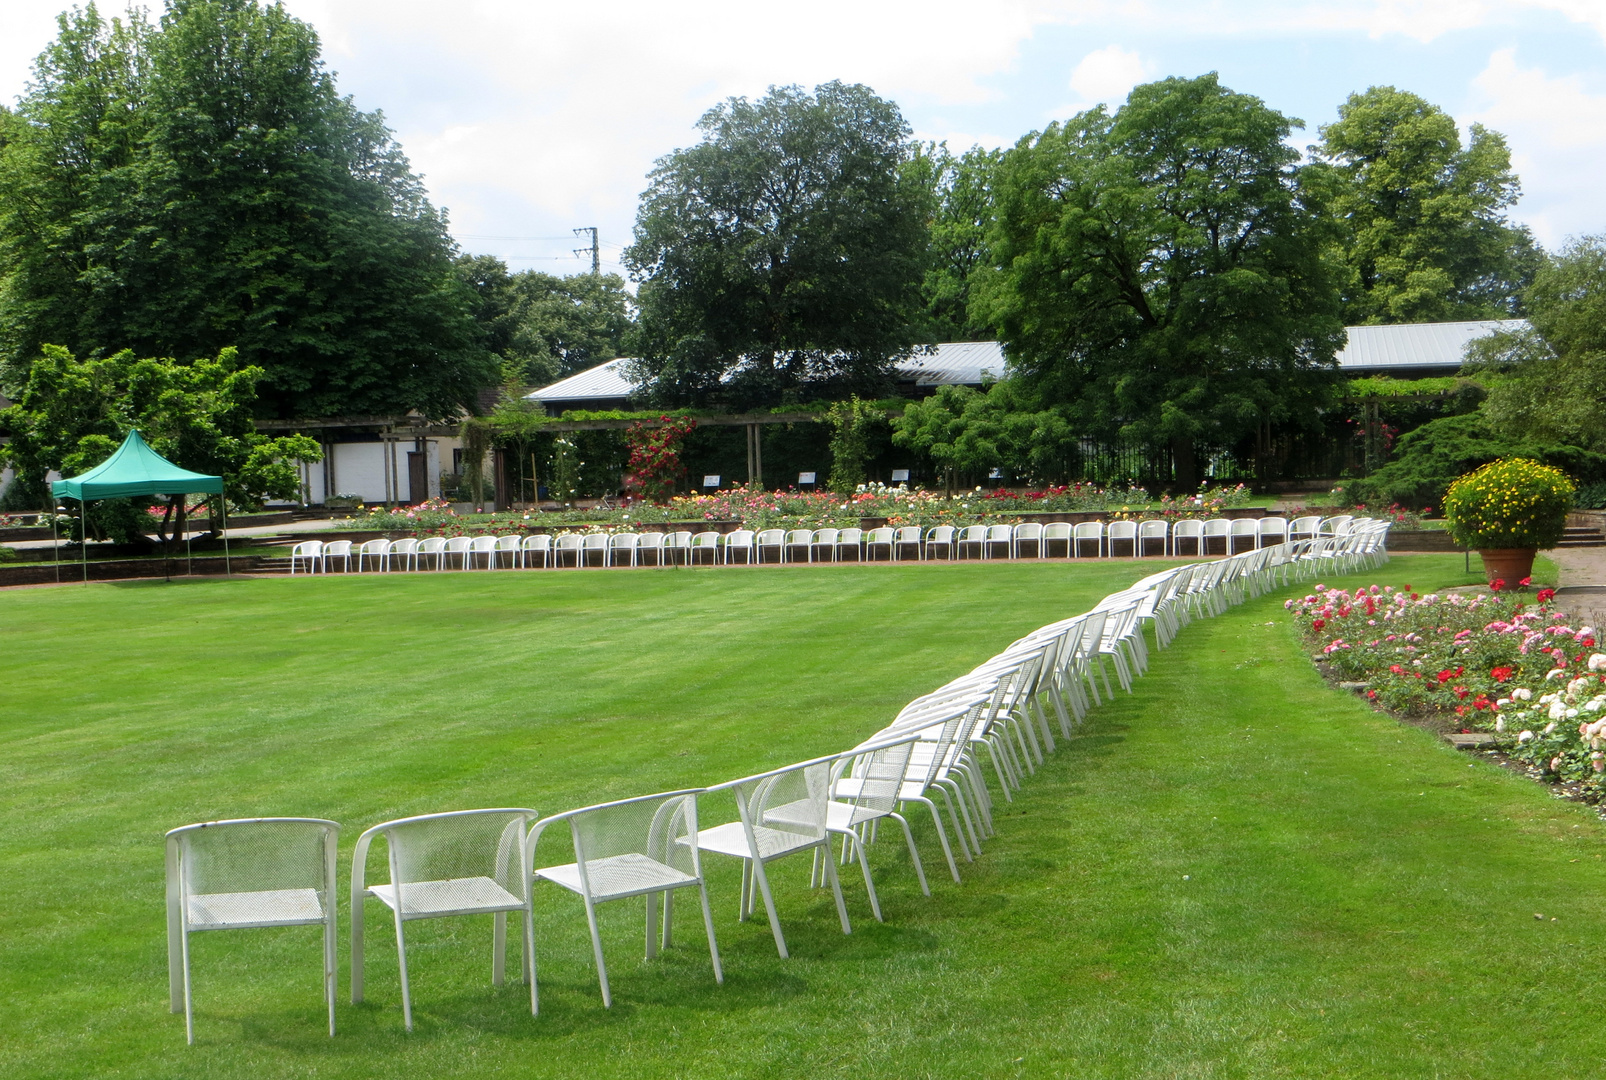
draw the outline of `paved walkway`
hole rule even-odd
[[[1548,553],[1549,557],[1558,564],[1560,571],[1556,600],[1560,606],[1574,616],[1576,622],[1601,628],[1606,623],[1606,547],[1596,548],[1558,548]]]
[[[315,532],[331,529],[335,522],[331,519],[315,519],[285,524],[238,528],[230,527],[225,534],[230,538],[270,536],[283,533]],[[58,542],[48,539],[35,541],[8,541],[5,545],[19,550],[48,549]],[[92,543],[90,551],[95,552],[97,545]]]

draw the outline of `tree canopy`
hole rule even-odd
[[[1100,106],[1024,139],[1002,157],[995,179],[997,223],[991,237],[1000,272],[988,298],[1016,377],[1045,404],[1064,403],[1068,418],[1082,434],[1130,438],[1171,447],[1178,486],[1197,483],[1196,445],[1228,447],[1275,421],[1308,421],[1326,393],[1344,331],[1325,253],[1331,233],[1302,188],[1297,154],[1283,142],[1295,123],[1252,96],[1233,93],[1211,75],[1139,85],[1113,117]]]
[[[364,113],[338,94],[310,26],[256,0],[170,0],[158,26],[135,13],[126,21],[103,21],[93,6],[60,16],[60,35],[37,60],[34,79],[15,114],[0,119],[0,383],[17,388],[47,342],[91,358],[120,352],[193,358],[232,347],[263,373],[259,409],[274,416],[406,413],[448,416],[496,378],[496,368],[473,323],[470,293],[454,270],[447,228],[378,113]]]
[[[532,271],[513,273],[495,256],[461,256],[458,260],[459,272],[473,290],[478,301],[475,316],[486,334],[486,344],[501,361],[504,381],[522,386],[541,386],[619,356],[633,321],[634,302],[619,275],[576,275],[563,277]]]
[[[624,260],[639,282],[640,318],[635,343],[642,376],[667,403],[767,404],[797,396],[806,385],[814,396],[879,395],[892,361],[915,345],[927,254],[926,191],[902,169],[913,151],[908,127],[896,106],[861,86],[831,82],[806,92],[798,86],[774,88],[757,102],[735,97],[707,112],[699,122],[703,141],[660,159],[651,175]]]
[[[943,143],[924,148],[910,161],[909,173],[920,178],[930,190],[929,261],[923,280],[926,324],[923,328],[925,338],[932,342],[992,340],[995,334],[983,305],[977,302],[994,265],[988,237],[993,217],[992,181],[1002,152],[975,147],[955,157]]]
[[[1332,174],[1328,186],[1335,218],[1344,225],[1334,251],[1343,264],[1344,318],[1351,324],[1435,321],[1508,317],[1520,313],[1520,294],[1537,267],[1539,255],[1528,229],[1510,225],[1503,214],[1521,192],[1503,136],[1474,123],[1464,147],[1453,117],[1416,95],[1385,86],[1350,95],[1339,111],[1339,120],[1320,129],[1322,141],[1309,149]]]

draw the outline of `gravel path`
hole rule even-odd
[[[1560,568],[1557,602],[1580,622],[1599,627],[1606,623],[1606,547],[1596,548],[1558,548],[1548,553]]]

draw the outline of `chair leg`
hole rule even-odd
[[[906,842],[923,894],[929,897],[931,893],[917,848],[913,839],[912,832],[907,821],[902,815],[890,812],[889,816],[898,821],[906,838]]]
[[[498,986],[503,985],[505,980],[506,926],[507,918],[505,912],[496,912],[493,918],[493,985]]]
[[[753,867],[753,875],[765,905],[768,918],[779,956],[783,959],[788,959],[789,955],[779,923],[767,877],[761,860],[755,858],[750,861]],[[838,906],[845,924],[846,916],[838,886],[836,892]],[[831,873],[832,882],[836,881],[833,867]]]
[[[878,922],[884,922],[875,888],[866,856],[864,843],[855,843],[858,857],[865,883],[873,914]]]
[[[849,918],[836,869],[829,856],[829,850],[826,846],[824,853],[825,857],[823,861],[826,868],[826,873],[831,886],[842,929],[845,935],[851,934],[851,928]]]
[[[394,914],[397,938],[400,979],[404,1014],[405,1030],[410,1033],[413,1029],[410,1000],[410,990],[406,958],[402,916],[398,909]]]
[[[646,910],[645,915],[645,959],[651,960],[657,956],[658,916],[658,902],[661,894],[667,902],[668,892],[662,894],[658,893],[648,893],[645,897]]]
[[[594,904],[588,895],[585,899],[586,912],[592,940],[595,961],[597,965],[599,982],[605,1007],[611,1008],[611,996],[596,917]]]
[[[915,801],[924,805],[930,812],[939,837],[939,841],[954,881],[960,883],[961,879],[939,811],[933,801],[923,796],[916,796],[907,801]]]
[[[723,985],[723,977],[721,963],[718,952],[710,905],[705,884],[701,881],[698,883],[701,905],[710,952],[712,964],[717,984]]]
[[[528,897],[524,914],[524,929],[525,947],[522,961],[525,975],[530,991],[532,1017],[538,1015],[538,982],[536,974],[536,962],[534,939],[533,901]]]
[[[192,993],[188,933],[186,929],[181,936],[181,946],[183,973],[183,998],[187,1044],[194,1045],[193,1024]]]
[[[337,979],[336,962],[337,936],[333,900],[333,896],[328,896],[329,914],[325,924],[324,945],[324,974],[330,1036],[334,1038],[336,1031],[335,1000],[337,993]]]

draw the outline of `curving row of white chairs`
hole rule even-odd
[[[932,893],[906,813],[917,809],[930,819],[953,882],[998,828],[993,793],[1009,802],[1097,705],[1148,671],[1148,630],[1163,650],[1183,627],[1293,579],[1372,568],[1387,562],[1388,523],[1360,519],[1341,532],[1268,546],[1216,560],[1173,566],[1104,598],[1089,611],[1040,627],[970,671],[907,704],[883,729],[848,750],[719,784],[618,800],[545,816],[525,807],[481,809],[411,816],[374,825],[357,840],[349,874],[351,1000],[365,996],[364,907],[371,898],[388,910],[395,928],[403,1023],[413,1029],[405,927],[415,920],[468,915],[493,916],[492,982],[505,982],[508,915],[523,919],[520,973],[529,986],[532,1014],[538,1014],[535,901],[538,882],[579,897],[584,906],[603,1003],[613,1003],[595,906],[611,901],[645,896],[646,958],[672,945],[673,899],[679,890],[696,888],[714,979],[724,981],[702,857],[717,854],[742,861],[737,919],[749,919],[761,897],[778,955],[789,956],[766,865],[803,853],[812,858],[811,887],[829,887],[842,932],[852,929],[836,865],[858,861],[872,915],[883,919],[868,856],[882,829],[896,825],[922,893]],[[336,821],[314,818],[263,818],[211,822],[174,828],[167,836],[167,897],[171,1009],[185,1012],[187,1039],[195,1041],[188,937],[197,931],[269,926],[322,926],[324,986],[331,1037],[336,1025]],[[698,803],[711,796],[734,800],[735,820],[701,827]],[[542,865],[543,839],[554,833],[568,838],[556,844],[572,860]],[[369,855],[376,841],[385,847],[386,880],[369,880]]]
[[[854,561],[938,560],[1048,558],[1058,550],[1067,558],[1091,557],[1208,555],[1213,553],[1236,554],[1242,546],[1254,550],[1289,541],[1343,535],[1355,518],[1347,515],[1331,517],[1154,520],[1069,523],[1028,523],[961,526],[751,530],[543,534],[389,540],[377,539],[354,545],[351,541],[303,541],[292,548],[289,572],[391,570],[619,566],[658,566],[842,561],[850,552]]]

